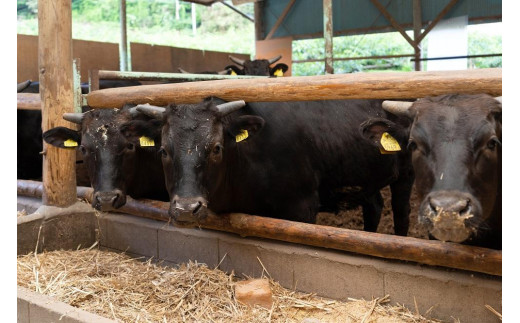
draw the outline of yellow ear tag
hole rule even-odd
[[[283,76],[283,70],[281,69],[277,69],[273,74],[274,76],[281,77]]]
[[[237,75],[237,74],[233,69],[230,74],[231,75]]]
[[[64,147],[77,147],[78,145],[79,144],[75,141],[71,139],[68,139],[63,143]]]
[[[140,146],[143,147],[155,146],[154,140],[150,138],[143,136],[142,135],[139,139],[140,143]]]
[[[239,142],[245,140],[247,137],[248,139],[248,131],[246,130],[241,130],[241,132],[237,135],[236,136],[236,142]]]
[[[380,149],[381,153],[384,154],[389,154],[394,153],[401,150],[401,148],[398,143],[396,139],[386,132],[385,131],[382,135],[381,140],[380,142],[383,148],[384,149]]]

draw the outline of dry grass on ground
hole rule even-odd
[[[17,263],[19,285],[96,314],[123,322],[310,322],[441,322],[428,317],[428,313],[419,314],[417,310],[411,311],[403,306],[391,306],[389,295],[369,301],[353,299],[342,302],[288,290],[270,279],[270,285],[273,295],[273,305],[271,309],[265,309],[260,307],[250,308],[237,302],[234,296],[234,286],[238,278],[233,275],[192,262],[173,268],[155,264],[150,260],[144,262],[119,253],[98,250],[92,248],[74,251],[57,251],[19,256]]]

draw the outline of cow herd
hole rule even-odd
[[[384,203],[379,190],[390,185],[395,234],[407,236],[409,222],[411,189],[414,183],[420,199],[419,220],[428,230],[430,238],[491,248],[501,249],[501,99],[484,94],[472,95],[453,94],[419,99],[413,102],[398,102],[378,100],[334,100],[291,102],[226,102],[216,97],[210,97],[197,104],[170,104],[164,107],[126,104],[122,109],[95,109],[80,113],[65,113],[64,119],[80,125],[80,131],[58,126],[43,133],[44,142],[65,149],[76,149],[81,155],[94,190],[92,205],[98,210],[109,211],[125,205],[127,195],[137,198],[151,198],[170,202],[169,215],[173,221],[187,225],[194,225],[205,218],[209,212],[218,213],[238,212],[310,223],[314,223],[318,212],[340,212],[340,205],[362,206],[364,230],[376,232]]]

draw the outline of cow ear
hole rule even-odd
[[[119,129],[121,134],[129,141],[133,143],[143,142],[143,140],[146,142],[152,141],[159,138],[162,127],[162,121],[157,119],[152,119],[148,120],[133,120],[125,123],[121,125]]]
[[[70,149],[74,149],[81,144],[81,136],[79,132],[65,127],[55,127],[43,133],[42,137],[45,142],[59,148]]]
[[[388,133],[389,134],[402,144],[404,144],[404,132],[401,126],[387,119],[381,118],[371,118],[362,123],[359,128],[361,135],[367,139],[375,145],[379,147],[381,146],[381,139],[384,133]]]
[[[225,67],[225,69],[229,69],[232,71],[228,74],[231,75],[244,75],[244,71],[243,68],[241,68],[235,65],[229,65]]]
[[[278,64],[274,66],[275,67],[270,68],[270,75],[273,76],[283,76],[284,74],[288,69],[288,65],[281,63]]]
[[[245,116],[241,116],[235,119],[228,125],[227,130],[230,135],[235,138],[237,142],[243,141],[257,134],[263,127],[265,122],[264,119],[258,116],[247,115]]]

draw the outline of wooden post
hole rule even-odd
[[[121,37],[119,45],[120,68],[120,71],[128,71],[128,62],[127,35],[126,12],[126,0],[120,0],[120,27]]]
[[[421,60],[420,62],[421,54],[421,47],[420,42],[417,42],[417,40],[421,34],[422,22],[421,0],[413,0],[413,14],[414,36],[414,40],[416,43],[416,47],[414,47],[415,59],[415,70],[420,72],[421,68]]]
[[[254,13],[255,35],[255,39],[256,41],[263,40],[264,38],[264,29],[263,16],[263,12],[264,2],[262,1],[256,1],[254,4]]]
[[[333,61],[333,31],[332,4],[332,0],[323,0],[323,17],[324,29],[323,27],[324,32],[325,46],[325,74],[334,74]]]
[[[62,119],[63,113],[74,112],[72,53],[71,10],[71,0],[38,0],[38,21],[39,41],[38,45],[39,53],[38,57],[40,90],[42,113],[42,130],[45,131],[57,126],[65,126],[72,127],[72,124]],[[63,207],[71,205],[76,201],[75,150],[62,150],[44,143],[43,174],[43,183],[44,189],[42,199],[42,204]]]

